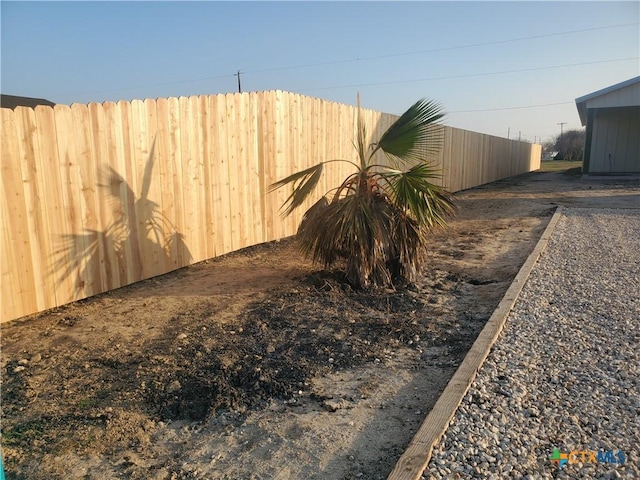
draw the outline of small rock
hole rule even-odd
[[[14,373],[18,373],[27,369],[26,368],[25,366],[16,366],[13,371]]]
[[[326,400],[322,403],[322,407],[326,410],[330,412],[334,412],[345,407],[346,406],[344,400],[338,400],[328,399],[330,400]]]
[[[174,380],[166,387],[166,391],[169,393],[173,393],[178,391],[181,389],[181,385],[179,381],[178,380]]]
[[[539,417],[540,414],[537,408],[536,407],[532,407],[527,410],[527,415],[530,417],[536,418]]]
[[[603,478],[607,480],[612,480],[616,479],[621,478],[621,476],[618,471],[613,470],[609,472],[603,477]]]
[[[176,338],[178,340],[183,340],[187,338],[187,334],[183,333],[179,334]]]

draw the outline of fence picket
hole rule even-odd
[[[214,96],[215,112],[215,117],[217,125],[216,132],[216,153],[213,164],[213,181],[212,186],[214,198],[213,199],[214,213],[216,220],[215,226],[216,238],[216,255],[221,255],[232,251],[231,217],[230,212],[231,207],[229,193],[230,186],[229,175],[229,159],[227,138],[227,134],[229,129],[226,106],[226,96],[222,95]]]
[[[43,243],[40,247],[46,253],[46,257],[41,258],[44,284],[54,285],[52,291],[54,303],[63,303],[62,298],[68,298],[68,292],[73,292],[73,281],[69,278],[59,279],[59,282],[55,277],[55,262],[59,239],[71,233],[71,226],[65,217],[65,213],[63,194],[63,178],[58,152],[55,115],[54,108],[39,106],[34,109],[36,124],[36,134],[37,138],[36,159],[39,166],[38,181],[41,195],[39,208],[44,215],[41,226],[44,230],[42,237]],[[51,300],[45,300],[47,304]]]
[[[259,100],[258,96],[254,91],[249,94],[248,106],[246,114],[247,142],[244,151],[246,156],[247,174],[247,185],[251,200],[250,199],[248,207],[250,221],[248,224],[250,236],[248,240],[250,245],[261,243],[264,239],[262,221],[262,210],[261,206],[263,201],[264,191],[261,181],[261,165],[259,153],[259,147],[260,139],[258,123],[259,121]]]
[[[28,234],[25,238],[29,239],[29,246],[31,253],[33,272],[34,276],[33,280],[36,306],[40,309],[51,303],[55,304],[55,294],[51,287],[47,287],[46,277],[49,240],[48,236],[49,232],[46,222],[46,215],[42,208],[45,201],[43,188],[44,174],[39,149],[37,127],[34,109],[24,108],[17,108],[17,121],[18,133],[20,140],[20,161],[25,189],[25,200],[27,211]]]
[[[21,160],[20,146],[21,140],[18,134],[17,113],[8,109],[0,109],[2,128],[0,132],[0,140],[2,148],[1,164],[2,168],[2,187],[1,210],[2,219],[0,226],[2,233],[0,246],[2,279],[1,299],[2,303],[1,314],[3,319],[11,319],[21,312],[32,312],[38,309],[35,297],[33,259],[30,247],[27,204],[25,186],[20,166],[15,164]]]

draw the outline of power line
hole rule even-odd
[[[464,113],[485,112],[492,111],[511,110],[532,108],[536,108],[553,106],[571,104],[575,102],[561,102],[557,103],[551,103],[545,104],[531,105],[511,107],[494,108],[484,109],[468,110],[448,111],[447,114],[458,113]]]
[[[248,70],[244,73],[258,73],[291,69],[306,68],[310,67],[331,65],[381,59],[440,52],[461,49],[502,44],[534,39],[564,35],[599,30],[640,25],[639,23],[628,23],[601,27],[597,27],[561,32],[531,36],[502,40],[438,48],[374,56],[364,57],[358,57],[354,59],[348,59],[314,63],[253,70]]]
[[[337,86],[296,89],[299,91],[310,91],[327,90],[349,88],[373,86],[409,83],[439,80],[496,75],[525,72],[554,69],[596,64],[618,62],[623,61],[636,60],[640,59],[640,57],[630,57],[628,58],[616,59],[577,63],[571,64],[556,65],[541,67],[536,67],[524,69],[500,71],[449,76],[431,77],[416,79],[392,81],[345,85]]]
[[[305,68],[319,66],[324,66],[373,60],[438,52],[510,43],[526,40],[565,35],[584,32],[640,25],[639,23],[629,23],[627,24],[621,24],[552,33],[487,42],[421,50],[416,51],[365,57],[314,63],[275,67],[262,69],[246,70],[241,73],[257,73],[286,70]],[[126,87],[78,92],[73,92],[79,94],[84,94],[101,93],[113,91],[130,90],[151,87],[173,85],[197,82],[238,76],[236,72],[232,74],[221,74],[193,79],[173,81],[142,85],[131,87]],[[330,88],[343,88],[341,87],[327,87]]]

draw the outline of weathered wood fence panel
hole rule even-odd
[[[268,193],[270,183],[325,159],[358,160],[352,143],[356,132],[356,108],[280,91],[266,92],[188,97],[98,104],[8,109],[1,109],[2,190],[0,194],[1,320],[5,321],[81,299],[248,246],[293,235],[305,208],[282,220],[279,209],[289,193],[283,189]],[[444,149],[434,161],[443,169],[442,183],[453,192],[539,168],[540,146],[445,127]],[[352,166],[335,162],[327,168],[315,198],[309,200],[307,207],[354,170]],[[398,117],[369,110],[362,110],[369,137],[379,137]]]

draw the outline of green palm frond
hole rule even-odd
[[[304,201],[316,187],[322,174],[324,166],[323,162],[293,174],[283,179],[272,184],[269,191],[273,191],[281,187],[289,184],[293,184],[292,192],[282,205],[281,210],[283,216],[287,216],[296,208],[301,205]]]
[[[442,187],[431,182],[440,177],[439,171],[426,164],[419,164],[404,172],[389,169],[384,176],[391,192],[392,200],[398,207],[411,214],[419,223],[431,227],[437,225],[446,226],[446,218],[454,213],[455,207],[451,195]]]
[[[441,149],[444,138],[444,130],[442,126],[435,123],[444,117],[443,109],[438,103],[423,99],[413,105],[395,122],[386,131],[374,147],[371,156],[378,150],[385,152],[394,163],[412,163],[426,160],[427,156],[438,153]]]

